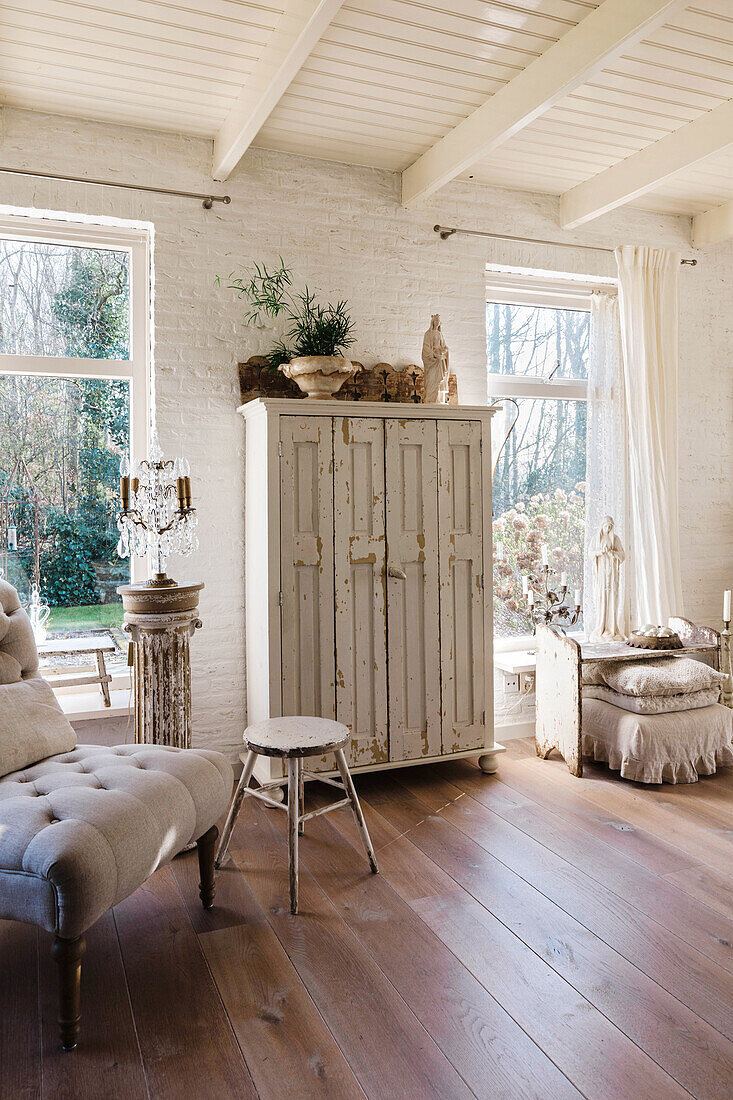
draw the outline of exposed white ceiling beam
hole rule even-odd
[[[719,207],[716,207],[694,216],[692,220],[692,242],[694,247],[699,248],[733,238],[733,202],[729,202]]]
[[[605,0],[600,5],[428,150],[402,173],[402,203],[407,206],[427,197],[472,166],[552,107],[562,98],[587,81],[591,75],[605,67],[628,47],[663,23],[671,13],[687,4],[690,0]]]
[[[226,180],[240,160],[341,7],[344,0],[287,0],[286,7],[257,63],[214,141],[212,177],[218,181]]]
[[[671,177],[733,144],[733,99],[718,107],[564,193],[561,198],[560,220],[564,228],[574,228],[616,208],[626,204],[654,189]]]

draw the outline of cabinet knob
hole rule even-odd
[[[404,570],[394,565],[390,564],[387,567],[387,576],[402,580],[408,579]]]

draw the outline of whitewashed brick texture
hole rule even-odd
[[[252,148],[225,186],[210,184],[210,141],[81,121],[7,108],[3,111],[2,158],[3,165],[189,190],[229,192],[233,204],[206,212],[196,200],[0,175],[0,202],[5,206],[147,221],[155,226],[155,383],[159,428],[164,448],[189,455],[200,522],[200,551],[194,558],[172,564],[178,579],[204,579],[201,608],[204,626],[193,641],[195,742],[235,754],[246,721],[243,575],[244,425],[238,414],[237,362],[266,349],[268,335],[241,324],[242,306],[231,292],[215,287],[215,276],[245,269],[254,259],[273,263],[279,255],[322,296],[349,299],[359,338],[352,355],[368,365],[384,360],[399,364],[419,361],[422,336],[434,311],[441,316],[462,403],[485,403],[484,263],[488,261],[612,276],[613,256],[586,250],[512,244],[459,236],[443,244],[431,230],[434,223],[612,247],[622,243],[646,243],[689,251],[689,221],[627,208],[569,235],[558,227],[558,202],[552,197],[455,182],[422,207],[405,211],[399,201],[398,175]],[[701,620],[718,621],[724,584],[733,584],[733,520],[731,508],[733,381],[730,356],[733,321],[733,248],[728,244],[706,251],[697,269],[682,269],[680,442],[681,526],[686,613]]]

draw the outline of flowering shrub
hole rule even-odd
[[[541,554],[543,545],[548,547],[550,567],[557,572],[550,579],[550,588],[559,588],[561,571],[568,572],[568,589],[572,603],[574,589],[583,587],[585,520],[585,482],[578,482],[571,491],[559,489],[526,497],[515,502],[514,506],[493,520],[494,540],[503,542],[504,559],[494,562],[494,631],[497,636],[506,637],[532,634],[533,626],[522,590],[522,577],[530,574],[539,575],[542,565]]]

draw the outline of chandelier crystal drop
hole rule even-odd
[[[148,458],[131,466],[128,457],[124,456],[120,464],[120,492],[121,508],[117,518],[117,525],[120,535],[117,550],[120,557],[151,556],[155,575],[148,585],[169,586],[175,583],[166,576],[167,561],[172,555],[189,556],[198,548],[196,511],[192,506],[189,462],[182,457],[171,460],[164,459],[156,430],[152,434]]]

